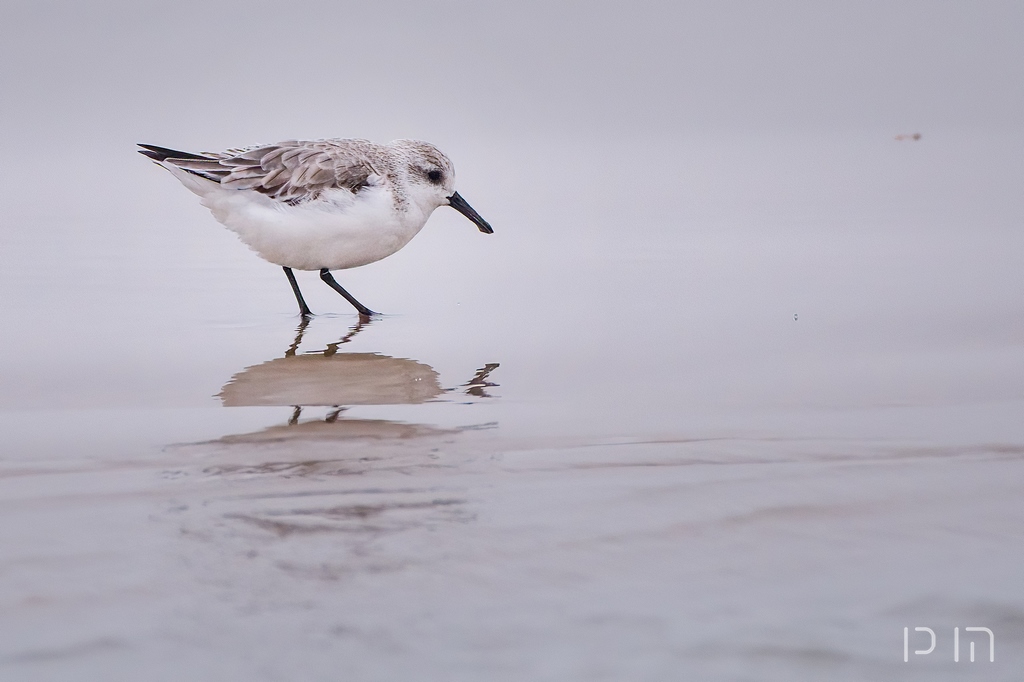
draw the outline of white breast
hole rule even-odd
[[[346,190],[332,190],[317,200],[294,206],[278,202],[254,191],[243,191],[211,187],[202,197],[202,203],[210,209],[216,219],[238,234],[241,240],[267,261],[299,270],[346,269],[372,263],[398,251],[420,231],[429,216],[413,205],[406,210],[398,210],[390,192],[383,187],[367,187],[354,196]]]

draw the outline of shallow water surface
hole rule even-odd
[[[1020,490],[1024,477],[1024,256],[1022,139],[948,132],[900,143],[885,135],[636,139],[599,155],[585,142],[506,146],[483,142],[460,155],[460,191],[496,228],[487,238],[455,212],[440,209],[409,247],[381,263],[337,275],[342,284],[382,316],[365,324],[311,273],[298,276],[316,318],[301,324],[283,274],[248,252],[167,175],[116,149],[106,165],[132,193],[120,206],[72,188],[41,214],[27,203],[12,203],[1,254],[0,453],[0,673],[17,680],[345,679],[350,680],[709,680],[1016,679],[1024,653]],[[967,663],[967,626],[993,629],[997,660]],[[537,188],[529,168],[559,161],[558,182]],[[934,655],[912,654],[927,643],[919,625],[938,633]],[[962,662],[953,663],[953,627],[961,627]],[[910,627],[910,662],[903,661],[903,628]]]

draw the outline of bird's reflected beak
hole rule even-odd
[[[447,199],[450,205],[477,225],[480,231],[487,234],[493,233],[493,230],[486,220],[485,220],[456,192]]]

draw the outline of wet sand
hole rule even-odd
[[[616,167],[603,166],[587,145],[481,147],[459,160],[477,173],[494,157],[508,161],[462,191],[497,230],[485,239],[454,212],[436,214],[424,232],[395,257],[338,278],[368,306],[393,313],[364,326],[312,275],[300,281],[318,318],[300,326],[284,276],[247,252],[167,177],[126,168],[122,180],[138,194],[115,209],[71,195],[44,216],[11,215],[34,226],[12,235],[0,259],[3,329],[0,483],[0,677],[22,680],[677,680],[1016,680],[1024,650],[1020,489],[1024,478],[1024,237],[1020,229],[1021,139],[947,133],[908,142],[881,135],[643,139],[615,151]],[[968,663],[965,626],[994,630],[997,661]],[[551,159],[571,160],[557,184],[537,190],[525,168]],[[911,652],[928,644],[916,625],[935,629],[938,648],[926,657]],[[953,627],[961,627],[961,662],[953,663]],[[913,633],[909,663],[903,660],[905,626]],[[62,264],[60,280],[41,266],[47,259]]]

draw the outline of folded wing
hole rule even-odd
[[[167,163],[232,189],[257,191],[282,202],[294,205],[317,199],[325,190],[342,188],[355,193],[374,183],[379,176],[371,161],[371,143],[361,140],[293,141],[216,153],[193,154],[150,145],[141,145],[141,153],[161,163]]]

